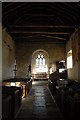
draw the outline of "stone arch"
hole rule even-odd
[[[34,74],[41,74],[37,72],[36,71],[36,57],[40,54],[42,54],[43,55],[45,59],[45,63],[46,69],[45,68],[46,71],[42,72],[43,75],[44,73],[45,72],[47,75],[48,77],[49,71],[49,55],[48,54],[45,50],[41,49],[37,49],[39,50],[35,50],[32,55],[31,64],[31,73]]]

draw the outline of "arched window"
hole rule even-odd
[[[45,76],[46,74],[48,74],[49,71],[48,71],[48,66],[49,66],[49,56],[48,56],[48,53],[44,50],[41,49],[40,50],[37,50],[32,54],[32,63],[31,64],[32,67],[31,67],[31,71],[33,75],[35,76],[36,79],[38,75],[40,75],[40,79],[42,79],[43,77],[41,77],[41,76]],[[45,78],[45,77],[44,77]]]
[[[45,65],[45,59],[43,55],[41,54],[39,54],[36,58],[36,67],[44,67]]]

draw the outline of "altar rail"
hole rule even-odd
[[[41,79],[39,80],[44,79],[48,79],[49,77],[49,75],[47,74],[32,74],[32,78],[35,79]]]

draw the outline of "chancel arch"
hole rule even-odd
[[[49,70],[49,56],[47,52],[44,50],[40,49],[35,51],[34,51],[32,55],[32,60],[31,64],[32,68],[31,70],[33,78],[35,79],[39,78],[40,79],[47,79],[48,78]]]

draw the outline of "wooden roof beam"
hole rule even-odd
[[[31,34],[61,34],[70,35],[72,33],[68,32],[33,32],[21,31],[9,31],[8,33],[16,34],[20,33]]]
[[[39,37],[39,36],[51,38],[61,40],[67,40],[64,38],[58,37],[46,35],[29,35],[31,36],[21,37],[13,37],[17,39],[22,39],[30,37]]]
[[[25,27],[23,28],[30,27],[30,28],[33,27],[31,28],[35,27],[42,28],[42,27],[47,28],[47,27],[52,28],[75,28],[75,26],[65,25],[49,25],[45,26],[41,25],[7,25],[8,28],[13,28],[11,27],[16,28]]]

